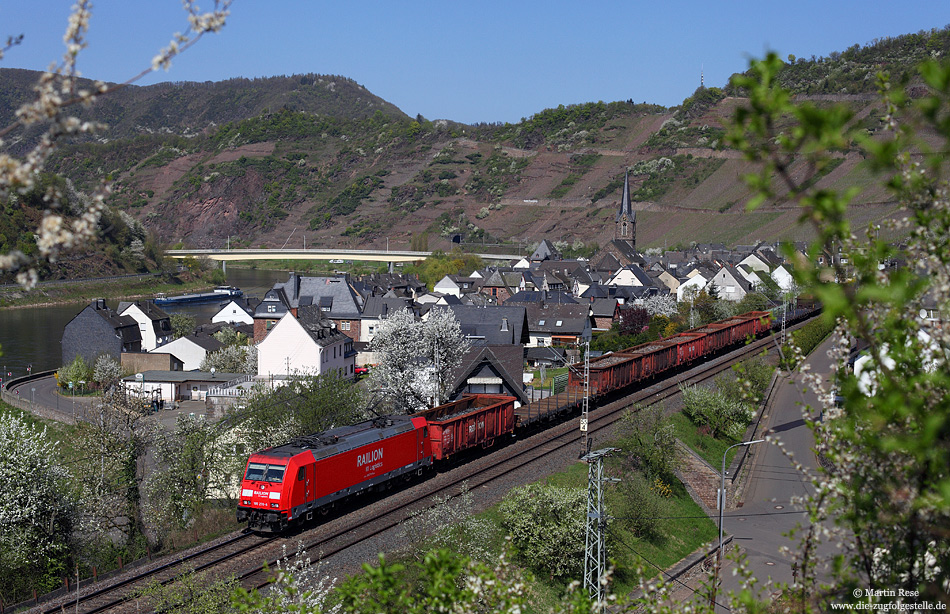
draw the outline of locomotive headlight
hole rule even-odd
[[[249,500],[242,500],[242,504],[245,505],[250,505],[251,503],[251,501]]]
[[[275,502],[270,504],[270,507],[274,508],[278,508],[280,504]]]

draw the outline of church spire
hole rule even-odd
[[[625,174],[621,204],[616,217],[616,239],[628,242],[631,247],[635,247],[636,216],[631,204],[629,182],[629,169]]]

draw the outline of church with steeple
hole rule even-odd
[[[629,171],[626,171],[624,180],[622,196],[615,219],[614,238],[604,246],[592,262],[597,270],[615,271],[630,264],[645,264],[636,249],[636,213],[631,206],[629,180]]]

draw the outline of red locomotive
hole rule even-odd
[[[367,489],[389,487],[396,478],[408,478],[466,449],[490,446],[496,438],[514,433],[516,429],[578,409],[583,393],[583,368],[577,364],[571,370],[567,391],[516,409],[514,397],[483,394],[467,395],[458,400],[409,416],[386,416],[352,426],[336,428],[262,451],[249,457],[236,516],[239,521],[247,520],[250,529],[265,532],[278,532]],[[751,312],[597,358],[590,362],[590,399],[614,393],[671,369],[691,364],[767,331],[771,325],[770,312]]]

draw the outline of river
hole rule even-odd
[[[45,307],[34,307],[0,310],[0,364],[3,368],[0,377],[5,381],[10,377],[25,375],[30,367],[35,371],[58,369],[61,365],[61,340],[64,326],[89,304],[83,303]],[[286,281],[289,273],[281,271],[230,268],[227,274],[227,283],[242,289],[247,296],[259,298],[278,281]],[[167,313],[182,313],[194,316],[199,323],[209,321],[219,308],[217,302],[197,305],[186,305],[164,308]],[[115,300],[107,302],[114,310],[119,303]]]

